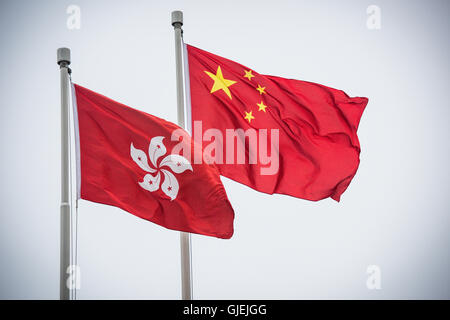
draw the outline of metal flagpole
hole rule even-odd
[[[70,300],[70,290],[66,282],[66,273],[70,263],[70,201],[69,162],[69,119],[69,102],[70,98],[69,91],[70,78],[69,80],[70,49],[66,48],[59,48],[57,51],[57,62],[60,67],[61,106],[61,195],[60,218],[60,300]]]
[[[182,49],[182,35],[183,15],[182,11],[173,11],[171,15],[171,21],[174,28],[175,36],[176,73],[177,89],[177,110],[178,124],[185,129],[184,97],[183,90]],[[190,233],[180,232],[181,265],[182,295],[182,300],[192,300],[192,276],[191,253],[191,237]]]

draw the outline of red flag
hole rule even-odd
[[[80,197],[86,200],[116,206],[137,216],[165,227],[171,229],[230,239],[233,233],[234,212],[229,202],[217,170],[213,165],[191,163],[189,153],[193,149],[191,137],[178,126],[164,120],[128,107],[78,85],[74,85],[76,100],[74,104],[78,121],[80,165],[81,169],[81,184]]]
[[[318,200],[330,197],[338,201],[357,171],[359,163],[360,146],[357,135],[357,128],[368,99],[360,97],[351,98],[342,91],[314,83],[259,74],[254,70],[232,61],[186,44],[188,59],[192,126],[194,130],[194,139],[199,142],[203,141],[205,153],[213,157],[221,174],[229,178],[266,193],[278,193],[311,200]],[[245,161],[240,158],[238,148],[244,145]],[[265,152],[264,139],[271,151]],[[212,141],[205,146],[204,140]]]

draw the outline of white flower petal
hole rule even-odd
[[[169,197],[173,200],[175,199],[178,193],[179,187],[178,181],[172,173],[164,169],[161,169],[164,175],[164,180],[161,186],[162,191]]]
[[[185,171],[185,170],[189,170],[193,171],[193,169],[189,161],[184,157],[180,155],[172,154],[170,154],[163,159],[160,164],[160,167],[165,166],[167,166],[171,168],[173,172],[177,173],[181,173]]]
[[[144,179],[141,183],[140,181],[139,184],[142,188],[151,192],[155,191],[159,189],[160,179],[160,173],[158,172],[155,177],[150,174],[146,174],[144,177]]]
[[[164,138],[163,136],[158,136],[153,138],[152,138],[149,145],[149,156],[153,166],[157,168],[157,162],[158,158],[166,153],[166,148],[162,142]]]
[[[133,143],[131,143],[130,149],[130,153],[133,160],[138,164],[140,168],[148,172],[154,173],[156,170],[149,167],[146,153],[143,151],[134,147]]]

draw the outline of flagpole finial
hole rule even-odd
[[[70,49],[65,47],[63,47],[57,49],[57,62],[60,67],[67,67],[69,64],[70,66],[71,60]]]
[[[181,27],[183,24],[183,12],[181,11],[174,11],[171,13],[172,21],[172,26],[177,27]]]

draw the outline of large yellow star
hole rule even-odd
[[[262,100],[261,103],[258,104],[257,102],[257,104],[259,108],[258,112],[259,111],[263,111],[266,112],[266,110],[264,110],[268,107],[265,105],[264,104]]]
[[[204,71],[207,75],[213,79],[214,81],[213,87],[211,89],[210,93],[213,93],[219,90],[223,90],[228,96],[231,100],[232,98],[231,93],[228,87],[236,83],[237,81],[230,80],[226,79],[224,79],[220,66],[218,66],[216,74],[206,71]]]
[[[245,74],[244,77],[248,78],[251,82],[251,78],[254,77],[256,77],[252,74],[252,70],[244,70]]]
[[[262,93],[266,94],[265,89],[265,87],[261,87],[258,83],[258,88],[257,86],[256,90],[259,91],[260,95],[264,94]]]
[[[245,116],[244,119],[248,120],[249,124],[253,118],[254,119],[256,118],[252,115],[252,111],[248,112],[244,111],[245,112]]]

